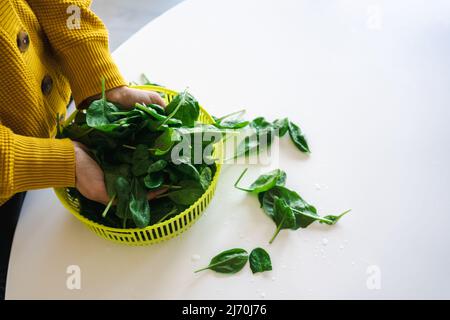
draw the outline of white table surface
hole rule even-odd
[[[50,189],[28,193],[14,239],[7,285],[7,298],[60,298],[64,299],[95,298],[195,299],[388,298],[450,298],[450,252],[449,248],[450,202],[450,150],[450,62],[450,1],[361,1],[248,1],[226,0],[216,1],[188,0],[151,22],[114,52],[114,56],[126,78],[135,81],[143,71],[153,80],[179,90],[189,86],[190,90],[211,113],[219,115],[245,107],[249,117],[263,115],[270,119],[287,116],[301,124],[309,139],[313,154],[308,158],[299,153],[287,139],[283,139],[280,165],[288,174],[288,187],[296,190],[324,214],[352,208],[352,212],[333,227],[315,224],[304,230],[282,232],[271,246],[267,242],[274,230],[274,225],[259,209],[256,198],[231,188],[243,166],[229,166],[224,169],[214,198],[203,217],[179,238],[148,247],[130,247],[113,244],[95,236],[64,209]],[[253,276],[248,268],[231,277],[208,272],[194,275],[193,270],[207,264],[212,256],[225,249],[241,246],[249,250],[262,245],[272,255],[273,271]],[[78,265],[81,269],[81,290],[67,290],[68,265]],[[373,269],[380,271],[380,289],[366,285]],[[269,168],[252,165],[247,181]]]

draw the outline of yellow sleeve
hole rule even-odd
[[[121,75],[109,52],[108,41],[108,32],[101,20],[89,9],[91,0],[27,0],[47,36],[52,47],[62,64],[64,72],[70,83],[74,99],[77,106],[85,99],[101,92],[101,79],[106,78],[106,90],[127,84]],[[74,23],[77,13],[79,13],[79,29]]]
[[[15,134],[7,127],[0,125],[0,198],[8,198],[16,193],[28,190],[52,187],[66,187],[75,185],[75,156],[73,143],[68,139],[35,138]]]

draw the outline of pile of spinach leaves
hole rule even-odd
[[[186,91],[175,96],[165,108],[155,104],[137,104],[130,110],[105,100],[105,85],[103,80],[102,85],[102,98],[92,102],[86,111],[79,111],[69,125],[59,129],[58,137],[71,139],[85,145],[93,159],[98,163],[104,172],[105,182],[110,201],[106,206],[87,199],[78,190],[71,188],[70,195],[78,199],[81,213],[91,220],[106,226],[121,228],[141,228],[164,221],[183,211],[197,200],[209,186],[216,171],[215,161],[196,161],[188,154],[174,160],[171,154],[172,149],[185,135],[204,134],[212,130],[219,131],[216,127],[198,123],[200,108],[196,99]],[[203,151],[211,153],[205,156],[213,159],[213,148],[207,146],[218,141],[213,141],[202,144]],[[148,191],[165,191],[155,199],[147,200]]]

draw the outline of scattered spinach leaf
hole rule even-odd
[[[278,119],[273,122],[273,128],[279,132],[277,133],[279,137],[282,137],[288,132],[289,128],[289,122],[288,118],[281,118],[283,119]]]
[[[238,272],[244,267],[248,260],[248,254],[246,250],[239,248],[230,249],[223,252],[217,255],[211,259],[211,261],[207,267],[195,271],[195,273],[209,269],[221,273],[233,274]]]
[[[294,123],[293,122],[289,122],[289,127],[288,125],[289,130],[289,134],[295,146],[301,151],[305,153],[310,153],[310,150],[307,142],[306,139],[302,133],[300,127]]]
[[[272,270],[272,266],[270,257],[266,250],[262,248],[256,248],[251,251],[251,252],[249,256],[249,260],[250,266],[252,273],[263,272]]]
[[[240,181],[247,171],[247,169],[245,169],[240,176],[234,185],[237,189],[248,192],[252,192],[257,194],[268,190],[272,188],[276,185],[284,185],[286,178],[286,173],[280,169],[276,169],[265,174],[261,175],[247,188],[243,188],[238,186]]]

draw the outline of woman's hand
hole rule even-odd
[[[158,93],[151,91],[141,90],[124,86],[111,89],[106,92],[106,96],[107,100],[111,102],[120,104],[121,106],[131,108],[137,103],[153,104],[157,104],[165,108],[165,103]]]
[[[109,198],[106,189],[103,172],[97,162],[90,157],[87,152],[87,148],[82,144],[78,142],[74,142],[76,169],[76,187],[82,195],[91,200],[105,204],[109,203]],[[168,191],[166,189],[161,189],[159,190],[148,192],[148,199],[150,200]]]
[[[105,92],[106,98],[108,101],[119,104],[125,108],[132,108],[136,103],[155,104],[165,107],[165,103],[159,94],[153,91],[142,90],[133,88],[130,88],[126,86],[116,87],[117,88],[110,89]],[[101,98],[101,94],[97,94],[99,95],[92,96],[84,100],[78,107],[82,109],[89,107],[90,103]]]

